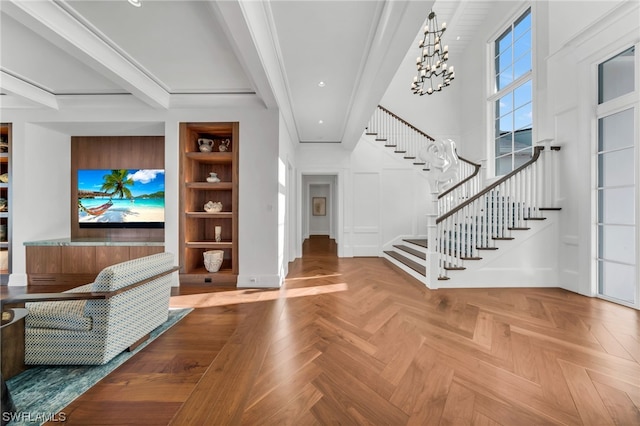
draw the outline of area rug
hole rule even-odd
[[[61,410],[107,375],[125,362],[174,325],[193,310],[189,309],[170,309],[168,320],[152,332],[149,338],[132,352],[126,351],[118,355],[106,364],[98,366],[37,366],[31,368],[6,381],[17,410],[8,426],[43,424],[51,420],[56,421],[56,416]],[[60,418],[57,421],[64,420]]]

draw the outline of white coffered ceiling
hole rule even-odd
[[[115,107],[121,102],[157,109],[251,105],[279,109],[291,134],[300,142],[342,142],[353,145],[416,37],[433,2],[429,0],[277,0],[267,1],[249,0],[199,1],[141,0],[142,7],[134,7],[125,0],[1,0],[0,5],[0,90],[0,112],[9,108],[33,108],[61,110],[107,99]],[[464,1],[439,0],[439,17],[462,21]]]

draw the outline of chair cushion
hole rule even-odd
[[[32,328],[63,329],[67,330],[88,331],[92,329],[92,318],[84,315],[86,300],[75,300],[73,301],[47,302],[38,302],[26,303],[25,306],[29,311],[25,321],[25,327]],[[90,292],[91,284],[72,289],[65,292]]]

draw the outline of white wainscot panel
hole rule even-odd
[[[352,237],[351,241],[352,253],[355,256],[377,256],[380,251],[380,234],[379,225],[380,219],[380,177],[379,173],[361,173],[357,172],[353,174],[353,193],[352,202],[353,208]]]
[[[353,178],[353,224],[354,228],[365,226],[379,226],[379,218],[380,220],[379,208],[380,198],[379,177],[379,173],[354,173]]]
[[[416,201],[414,198],[414,187],[413,182],[415,178],[415,174],[413,170],[406,170],[388,169],[382,171],[381,182],[381,205],[382,241],[387,242],[400,235],[412,235],[414,230],[414,226],[417,216],[415,209]],[[422,195],[426,198],[426,193]]]

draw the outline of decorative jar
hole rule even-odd
[[[206,178],[207,182],[212,183],[216,183],[220,182],[220,180],[217,176],[217,173],[215,172],[210,172],[209,174],[210,176]]]
[[[210,250],[203,253],[205,269],[209,272],[218,272],[223,261],[224,254],[224,250]]]

